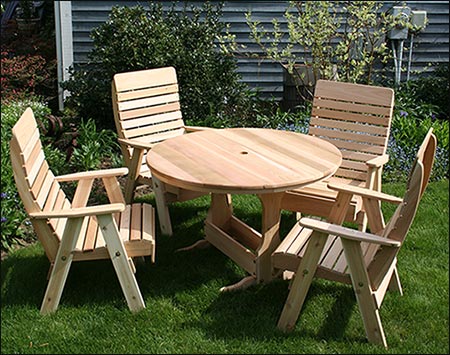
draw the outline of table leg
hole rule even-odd
[[[256,250],[255,262],[256,264],[256,275],[247,276],[235,284],[221,288],[221,292],[240,290],[245,289],[257,283],[268,282],[273,279],[273,270],[271,260],[271,255],[280,242],[279,233],[279,229],[281,214],[281,202],[283,197],[283,193],[275,193],[273,194],[264,194],[258,195],[262,205],[262,231],[260,243]]]
[[[231,218],[232,214],[232,208],[231,195],[223,194],[211,194],[211,203],[206,220],[220,228],[224,228],[229,222]],[[203,239],[198,241],[193,244],[186,247],[180,248],[176,250],[176,252],[203,249],[208,248],[211,244],[207,240]]]
[[[257,253],[256,262],[256,277],[258,283],[265,282],[269,282],[273,277],[273,273],[271,259],[271,255],[280,243],[279,228],[281,216],[281,202],[284,194],[282,191],[281,193],[265,194],[258,195],[262,205],[262,240],[260,245],[256,252]]]

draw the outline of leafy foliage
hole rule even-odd
[[[216,121],[215,117],[229,108],[242,105],[242,99],[248,96],[245,85],[239,82],[239,77],[236,71],[236,59],[226,54],[218,44],[218,37],[226,25],[220,22],[221,12],[221,5],[213,6],[206,1],[201,7],[184,7],[182,11],[176,11],[175,2],[169,10],[164,11],[160,3],[150,3],[147,11],[143,6],[125,7],[115,6],[106,22],[93,30],[91,34],[94,48],[89,56],[89,64],[78,70],[71,70],[72,78],[62,85],[72,93],[67,103],[78,110],[81,116],[94,118],[98,126],[113,128],[111,101],[111,81],[115,73],[167,66],[176,67],[180,89],[180,98],[184,119],[191,124],[201,124],[211,117]]]
[[[270,33],[257,21],[252,20],[251,12],[246,14],[247,23],[251,30],[250,38],[258,44],[267,57],[286,66],[290,74],[294,74],[296,66],[300,64],[311,68],[314,80],[321,79],[337,79],[349,82],[372,83],[375,79],[374,70],[376,66],[383,65],[390,57],[388,49],[384,40],[387,32],[401,21],[387,12],[380,10],[384,2],[372,1],[290,1],[284,15],[287,22],[288,39],[282,43],[284,34],[277,19],[272,20],[273,29]],[[308,101],[312,96],[312,92],[304,93],[299,89],[299,94]],[[300,75],[300,81],[307,86],[309,78]],[[304,54],[300,56],[299,50],[303,50]]]

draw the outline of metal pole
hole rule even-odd
[[[409,81],[410,77],[410,73],[412,60],[412,56],[413,42],[414,35],[415,34],[411,33],[410,45],[409,52],[408,63],[407,72],[407,76],[406,80]]]

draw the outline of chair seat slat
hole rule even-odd
[[[142,208],[141,204],[136,203],[132,205],[132,212],[131,225],[129,239],[131,241],[140,240],[142,235]]]

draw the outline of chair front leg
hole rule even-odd
[[[310,238],[307,248],[299,266],[291,283],[291,286],[289,294],[278,322],[278,328],[283,331],[287,332],[293,330],[297,321],[299,315],[313,278],[317,268],[318,263],[328,237],[328,234],[318,232],[314,231]]]
[[[369,342],[382,345],[387,349],[387,344],[379,313],[379,311],[373,295],[369,278],[364,261],[364,256],[361,249],[360,242],[341,238],[342,243],[346,259],[349,266],[352,283],[355,295],[356,296],[363,321],[367,338],[368,338]]]
[[[134,274],[129,262],[127,253],[120,237],[116,223],[112,216],[113,215],[99,215],[97,217],[100,229],[107,245],[107,249],[120,283],[122,289],[128,304],[129,308],[133,313],[146,308]]]
[[[77,218],[71,218],[67,220],[63,235],[51,273],[41,308],[40,312],[43,314],[53,313],[57,310],[73,257],[72,251],[75,247],[82,225],[84,217],[79,217]]]

